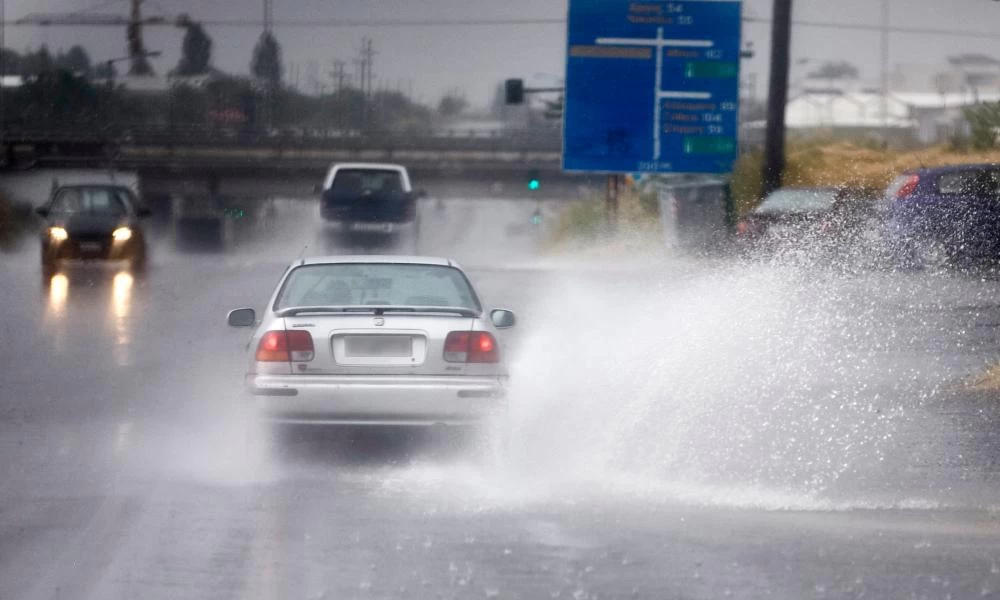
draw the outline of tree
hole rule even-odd
[[[17,114],[27,122],[42,120],[47,122],[70,123],[79,124],[94,120],[98,115],[99,100],[97,90],[85,79],[64,70],[41,73],[13,95],[12,105],[17,107]]]
[[[0,58],[0,63],[2,63],[2,74],[5,75],[18,74],[22,73],[22,63],[23,59],[21,55],[15,51],[4,48],[5,49],[0,49],[0,53],[2,53],[2,58]]]
[[[283,75],[283,71],[280,46],[271,32],[263,32],[254,50],[251,66],[251,72],[254,77],[273,87],[279,86]]]
[[[87,76],[91,73],[92,63],[88,53],[79,45],[74,45],[65,53],[59,53],[55,61],[55,68],[62,69],[78,75]]]
[[[981,150],[996,148],[1000,139],[1000,102],[994,103],[985,103],[965,110],[965,116],[970,125],[971,135],[971,141],[974,148]]]
[[[98,79],[111,79],[117,77],[118,72],[114,64],[110,64],[102,61],[103,62],[98,62],[94,69],[94,77]]]
[[[26,52],[21,62],[22,75],[29,76],[36,76],[53,71],[53,60],[47,46],[43,45],[35,52]]]
[[[448,117],[458,116],[468,108],[468,101],[456,92],[450,92],[440,99],[438,107],[438,112],[441,116]]]
[[[822,64],[814,71],[806,76],[811,79],[844,80],[849,80],[858,79],[860,75],[858,68],[852,64],[846,61],[829,61]]]
[[[173,73],[179,76],[188,76],[204,74],[209,71],[213,43],[200,24],[192,22],[185,23],[186,30],[182,47],[182,54],[178,64]]]

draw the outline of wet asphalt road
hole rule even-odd
[[[170,230],[160,231],[149,273],[140,280],[113,268],[73,266],[51,281],[41,281],[34,247],[0,258],[0,457],[0,598],[685,598],[1000,598],[1000,410],[996,393],[969,391],[964,384],[1000,358],[1000,281],[990,277],[941,273],[847,273],[828,269],[629,258],[592,264],[577,257],[539,258],[538,235],[530,228],[530,202],[454,202],[423,206],[419,251],[455,256],[465,263],[487,304],[511,307],[522,319],[507,343],[514,363],[514,451],[499,465],[484,459],[474,446],[445,436],[396,431],[292,431],[275,448],[242,409],[240,389],[246,333],[222,325],[228,308],[261,304],[288,261],[298,255],[351,250],[315,224],[309,209],[280,203],[266,219],[231,231],[225,251],[177,250]]]

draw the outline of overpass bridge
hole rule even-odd
[[[45,168],[110,168],[133,171],[139,174],[144,190],[159,193],[183,193],[193,187],[210,192],[241,193],[266,189],[272,194],[308,195],[331,163],[351,161],[394,162],[407,165],[417,182],[428,182],[428,190],[434,193],[434,182],[467,182],[483,187],[482,195],[499,188],[516,189],[530,171],[538,171],[546,183],[538,196],[565,196],[581,186],[591,188],[601,185],[597,179],[561,172],[561,138],[554,130],[454,131],[436,134],[377,131],[320,132],[298,131],[267,132],[229,128],[148,126],[109,128],[13,126],[2,131],[2,166],[8,169]]]
[[[12,168],[28,165],[49,166],[100,167],[112,163],[123,169],[195,172],[216,171],[228,173],[295,172],[324,170],[333,161],[390,161],[404,163],[416,170],[435,171],[523,171],[527,169],[555,172],[560,171],[561,141],[558,131],[544,130],[469,132],[455,131],[439,134],[395,132],[337,132],[323,133],[289,131],[266,133],[248,130],[212,128],[124,127],[115,131],[97,128],[49,128],[9,127],[0,134],[5,165]]]

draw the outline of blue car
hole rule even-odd
[[[1000,164],[979,164],[917,169],[900,174],[886,190],[885,205],[889,238],[899,257],[920,266],[933,266],[964,261],[993,260],[1000,259]]]

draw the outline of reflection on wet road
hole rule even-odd
[[[216,251],[178,249],[170,230],[156,238],[149,271],[141,276],[115,266],[71,265],[39,285],[35,252],[2,257],[0,362],[0,598],[824,598],[995,597],[1000,587],[1000,529],[995,521],[1000,485],[995,437],[1000,411],[991,394],[969,392],[962,385],[1000,355],[1000,281],[950,274],[872,273],[853,276],[769,265],[730,267],[686,261],[586,263],[568,256],[539,260],[540,236],[529,225],[535,205],[524,201],[452,201],[421,206],[419,252],[452,255],[467,266],[486,303],[517,310],[521,325],[505,341],[513,354],[515,447],[506,463],[491,464],[460,438],[409,431],[297,430],[265,431],[251,421],[240,389],[247,333],[223,327],[226,309],[261,305],[287,263],[302,253],[410,251],[385,241],[345,240],[321,226],[310,204],[275,203],[264,221],[238,226]]]

